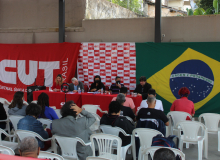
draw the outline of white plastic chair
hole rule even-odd
[[[90,146],[92,142],[86,143],[80,138],[76,137],[75,138],[71,137],[67,137],[57,136],[55,135],[52,137],[54,143],[55,140],[56,140],[60,147],[62,152],[62,157],[66,159],[72,159],[79,160],[77,153],[76,147],[77,149],[77,144],[78,142],[82,144],[84,146]],[[54,152],[57,153],[57,147],[55,143],[54,144],[53,142],[52,147]]]
[[[99,156],[97,157],[105,158],[113,160],[122,160],[121,155],[121,147],[122,143],[121,138],[117,137],[117,136],[101,133],[97,134],[94,134],[90,136],[90,138],[92,145],[93,157],[95,157],[95,142],[97,143],[98,147]],[[117,155],[113,154],[112,153],[112,152],[115,148],[115,144],[117,144]]]
[[[175,156],[179,155],[181,158],[181,160],[185,160],[185,154],[181,151],[177,149],[168,147],[161,147],[153,146],[155,147],[150,147],[146,149],[141,152],[142,156],[140,157],[143,157],[143,160],[148,160],[148,154],[150,154],[152,160],[155,152],[155,151],[161,148],[166,148],[172,150],[174,152]]]
[[[152,138],[157,135],[160,134],[163,136],[165,136],[162,133],[156,130],[147,128],[137,128],[133,130],[132,135],[131,141],[132,143],[132,147],[133,159],[136,159],[136,152],[135,137],[139,137],[140,141],[140,146],[139,153],[138,157],[140,157],[137,159],[141,158],[140,156],[141,151],[142,151],[147,148],[151,147],[152,142]]]
[[[57,154],[43,151],[40,151],[39,156],[38,154],[38,159],[49,159],[53,160],[54,159],[59,160],[63,160],[65,159],[61,156]]]
[[[1,138],[2,132],[5,136],[6,134],[6,137],[12,138],[10,137],[16,137],[16,135],[10,135],[2,129],[0,129],[0,145],[1,145],[11,148],[13,150],[17,149],[18,147],[18,143],[14,142],[7,141],[3,141]]]
[[[183,147],[183,143],[196,144],[198,144],[198,160],[202,160],[203,142],[204,144],[204,154],[205,158],[208,158],[208,138],[207,133],[208,135],[208,130],[205,125],[199,122],[191,121],[182,121],[184,122],[180,122],[177,124],[178,128],[179,145],[179,149],[182,150]],[[201,128],[201,135],[199,135],[199,131]],[[181,131],[183,131],[183,135],[181,135]]]
[[[42,124],[43,125],[47,125],[46,128],[50,129],[51,123],[52,125],[52,120],[43,118],[39,118],[36,120],[39,120]]]
[[[178,131],[178,129],[176,125],[178,123],[182,121],[186,121],[186,118],[189,117],[190,117],[191,120],[192,118],[192,117],[189,113],[185,112],[177,111],[172,111],[168,113],[167,116],[169,119],[169,132],[172,136],[174,133],[174,131]]]
[[[102,111],[100,107],[98,106],[100,105],[96,105],[86,104],[87,105],[83,105],[82,108],[83,109],[89,112],[94,113],[96,114],[97,112],[98,109],[101,113],[108,113],[108,111]]]
[[[14,131],[18,130],[17,129],[17,125],[20,119],[24,118],[24,116],[21,116],[11,115],[10,114],[9,119],[13,126]],[[14,143],[16,138],[16,137],[14,137],[13,140]]]
[[[20,141],[24,139],[24,138],[29,136],[32,137],[38,138],[40,140],[44,142],[44,141],[48,141],[52,140],[52,138],[44,139],[38,134],[34,132],[25,130],[16,130],[15,133],[18,137]],[[51,151],[51,148],[47,150],[47,151]]]
[[[62,116],[60,112],[60,109],[54,109],[58,117],[61,118]]]
[[[208,133],[213,134],[218,134],[218,151],[220,151],[220,128],[218,128],[219,123],[220,119],[220,114],[210,113],[203,113],[205,114],[201,114],[199,117],[199,122],[201,122],[202,117],[204,120],[205,126],[207,127],[208,131]]]
[[[132,135],[128,134],[122,129],[118,127],[113,127],[109,125],[100,125],[100,129],[104,132],[102,133],[114,135],[119,137],[119,133],[121,132],[124,136],[130,136]],[[125,146],[121,147],[121,156],[123,160],[127,159],[126,158],[126,154],[128,150],[128,149],[132,149],[129,147],[131,147],[131,143]],[[132,150],[128,151],[131,152],[131,151]]]
[[[99,133],[100,131],[100,118],[101,120],[100,116],[94,113],[90,113],[95,117],[96,121],[90,126],[90,130],[94,133]]]
[[[86,160],[112,160],[110,159],[98,157],[90,157],[92,156],[88,157],[87,156]]]
[[[0,120],[0,122],[6,122],[6,128],[3,130],[8,131],[9,135],[10,134],[10,130],[9,119],[8,120],[9,115],[8,112],[9,108],[8,108],[11,103],[4,98],[0,98],[0,102],[2,103],[6,113],[7,117],[8,118],[4,120]]]
[[[14,151],[10,148],[2,145],[0,145],[0,154],[14,155],[15,155]]]

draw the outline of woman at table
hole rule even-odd
[[[37,104],[41,107],[41,112],[39,116],[39,118],[47,118],[51,120],[59,119],[56,113],[53,108],[50,108],[49,105],[49,97],[46,93],[42,93],[38,96],[38,100]]]
[[[9,105],[9,109],[8,111],[9,115],[14,115],[25,116],[26,114],[25,109],[26,111],[27,105],[23,104],[24,98],[24,92],[20,91],[17,91],[14,95],[12,103]]]
[[[58,74],[52,87],[52,90],[56,92],[59,91],[61,91],[61,86],[63,83],[63,79],[61,74]]]
[[[94,78],[94,83],[91,84],[91,86],[90,91],[93,92],[99,91],[100,92],[102,88],[104,92],[105,88],[104,84],[101,82],[101,77],[98,75],[97,74]]]

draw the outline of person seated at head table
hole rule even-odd
[[[47,118],[51,120],[58,119],[59,119],[59,118],[56,113],[54,109],[49,107],[49,97],[46,93],[42,93],[38,96],[38,100],[37,103],[41,108],[41,112],[39,116],[37,117],[42,118]]]
[[[54,82],[52,87],[51,88],[52,90],[56,92],[61,91],[61,87],[63,83],[63,78],[61,74],[58,74],[55,80],[55,82]]]
[[[73,79],[72,77],[72,82],[73,83],[69,84],[69,91],[78,92],[79,87],[81,91],[84,90],[84,86],[82,82],[77,80],[78,79],[74,77]]]
[[[109,110],[108,114],[104,114],[101,119],[100,121],[100,125],[111,125],[113,127],[117,127],[121,128],[128,134],[132,134],[132,132],[135,128],[135,127],[126,117],[120,116],[121,110],[122,105],[117,101],[112,101],[109,105]],[[129,136],[125,136],[121,133],[119,133],[119,136],[122,140],[122,146],[124,146],[128,145],[131,141],[131,137]]]
[[[100,92],[102,88],[104,93],[105,89],[105,87],[103,83],[101,81],[101,77],[98,75],[97,74],[94,78],[94,83],[92,83],[90,88],[90,92],[94,92],[99,91]]]
[[[110,92],[113,94],[118,94],[120,92],[120,88],[125,86],[124,85],[124,84],[121,83],[121,78],[118,76],[116,76],[115,81],[116,82],[112,84],[110,88]]]
[[[32,137],[28,136],[30,137],[25,137],[25,138],[21,140],[19,150],[20,156],[25,157],[27,157],[38,158],[40,151],[40,147],[38,146],[38,142],[36,138],[34,137]]]
[[[52,133],[55,135],[67,137],[76,137],[80,138],[86,143],[90,142],[90,137],[92,133],[90,129],[90,127],[96,120],[94,116],[90,113],[77,106],[74,102],[75,101],[68,101],[62,106],[61,111],[62,118],[61,119],[53,120],[52,123]],[[92,156],[92,150],[90,146],[84,146],[80,143],[77,143],[77,154],[80,160],[85,160],[87,156]],[[76,118],[80,113],[84,117]]]
[[[133,113],[135,113],[135,106],[132,98],[126,97],[127,95],[127,87],[121,87],[120,92],[121,93],[125,95],[126,102],[125,100],[124,105],[124,106],[129,107],[132,109]],[[116,101],[116,97],[115,96],[112,100],[112,101]]]
[[[9,106],[8,108],[10,109],[8,111],[9,115],[13,115],[24,116],[26,115],[25,109],[26,111],[27,106],[28,105],[24,104],[24,92],[20,91],[17,91],[14,95],[12,102]]]
[[[136,94],[140,95],[144,96],[142,95],[147,95],[148,94],[148,90],[153,87],[151,86],[152,85],[146,82],[146,77],[145,76],[141,76],[139,80],[140,82],[141,83],[137,85],[134,91],[134,93],[138,93]]]

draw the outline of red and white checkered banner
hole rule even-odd
[[[135,43],[82,43],[80,51],[78,58],[77,66],[78,72],[78,79],[84,83],[90,86],[94,81],[94,75],[101,75],[101,80],[105,85],[110,87],[112,83],[115,83],[115,76],[121,76],[121,82],[131,91],[135,90],[136,84],[136,54]]]

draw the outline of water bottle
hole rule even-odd
[[[51,87],[53,86],[49,85],[49,90],[50,92],[53,91]]]
[[[78,91],[78,93],[81,94],[81,90],[79,86]]]
[[[101,94],[103,94],[103,88],[101,88]]]

